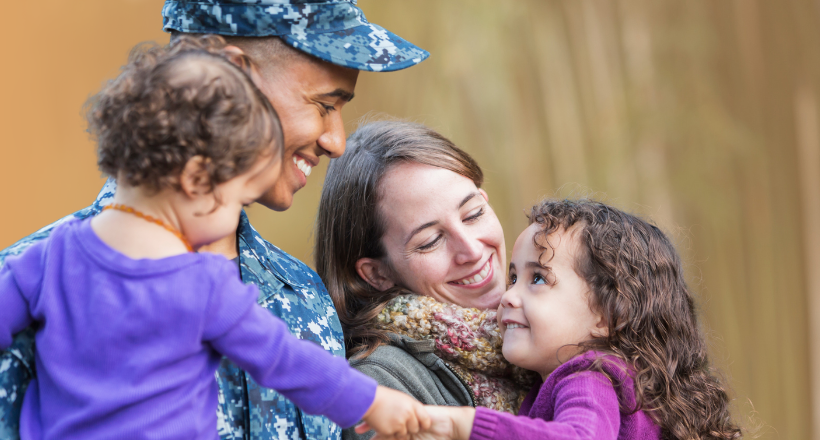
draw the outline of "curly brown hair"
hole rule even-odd
[[[269,101],[254,84],[249,76],[250,62],[239,55],[239,66],[229,60],[224,39],[217,35],[194,37],[182,36],[163,48],[154,44],[142,44],[133,49],[119,76],[105,85],[87,104],[88,131],[98,140],[98,164],[101,171],[122,180],[130,186],[142,186],[156,191],[169,187],[177,188],[178,175],[192,157],[201,156],[204,160],[211,189],[251,168],[260,156],[273,153],[281,155],[283,139],[279,118]]]
[[[731,420],[728,393],[708,364],[706,343],[698,327],[694,300],[684,280],[681,261],[673,245],[660,229],[637,217],[596,201],[583,200],[545,200],[531,208],[530,222],[539,224],[542,228],[534,237],[536,247],[546,250],[540,243],[553,247],[548,238],[553,232],[572,229],[578,241],[580,251],[575,264],[575,271],[589,284],[591,308],[603,315],[609,334],[580,344],[583,350],[595,350],[613,355],[627,362],[633,369],[636,399],[635,408],[621,408],[626,412],[645,410],[662,429],[662,438],[683,440],[704,439],[735,439],[741,437],[741,429]],[[606,375],[601,364],[606,358],[601,358],[590,367]]]

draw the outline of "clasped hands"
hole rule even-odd
[[[376,433],[372,440],[468,440],[470,435],[473,421],[475,414],[475,409],[471,407],[425,406],[408,395],[382,386],[378,386],[374,402],[363,418],[363,422],[354,429],[356,433],[361,434],[374,429]]]

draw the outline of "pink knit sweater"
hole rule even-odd
[[[586,370],[592,361],[603,354],[595,352],[588,352],[565,363],[550,374],[542,385],[534,387],[523,402],[518,417],[478,407],[469,440],[499,439],[504,440],[533,439],[554,440],[660,440],[660,429],[643,410],[627,415],[619,410],[619,397],[626,408],[632,407],[635,401],[633,383],[623,362],[616,360],[604,363],[604,370],[619,383],[616,388],[604,374]]]

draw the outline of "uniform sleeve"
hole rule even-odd
[[[342,427],[349,427],[358,422],[373,402],[377,385],[375,381],[350,367],[344,358],[334,356],[312,342],[298,339],[290,333],[286,324],[256,303],[258,292],[256,286],[242,284],[235,275],[224,277],[211,297],[205,335],[213,348],[230,359],[254,378],[259,384],[277,391],[308,413],[324,415]]]
[[[491,410],[486,408],[477,408],[471,434],[470,440],[509,439],[564,440],[616,440],[620,427],[620,413],[616,391],[605,376],[596,372],[583,372],[571,375],[559,382],[554,390],[556,394],[554,420],[550,421],[524,416],[516,416]]]
[[[11,347],[0,353],[0,439],[13,440],[19,440],[19,420],[24,396],[28,386],[34,374],[33,366],[34,358],[34,330],[30,327],[24,331],[17,334]]]

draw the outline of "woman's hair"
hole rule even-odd
[[[590,307],[604,317],[609,334],[580,344],[584,350],[596,350],[611,354],[625,361],[633,368],[636,399],[635,408],[621,408],[629,413],[643,408],[661,426],[663,439],[732,439],[741,437],[741,430],[730,419],[729,400],[726,389],[712,373],[707,357],[707,347],[697,323],[694,301],[683,278],[681,261],[671,242],[658,228],[639,218],[598,202],[587,200],[545,200],[532,208],[529,222],[540,224],[541,230],[534,236],[535,246],[545,250],[543,243],[554,248],[548,237],[552,232],[571,230],[578,241],[579,250],[574,270],[590,287]],[[591,367],[605,374],[601,365],[605,358],[600,358]]]
[[[118,77],[108,82],[87,104],[88,131],[98,140],[98,164],[101,171],[112,176],[119,176],[130,186],[142,186],[156,191],[169,187],[177,188],[179,174],[192,157],[202,156],[211,188],[247,171],[260,156],[282,150],[282,132],[279,118],[268,100],[253,83],[248,73],[229,61],[223,38],[211,35],[200,37],[181,36],[165,47],[148,44],[135,47]],[[239,63],[248,70],[250,63],[239,54]]]
[[[373,321],[387,302],[401,293],[408,293],[400,286],[384,291],[377,290],[359,276],[356,269],[356,262],[362,258],[382,259],[387,255],[382,243],[385,227],[378,208],[381,197],[380,182],[390,169],[402,163],[418,163],[449,170],[469,178],[480,188],[483,181],[483,173],[475,161],[443,136],[420,124],[394,121],[380,121],[362,125],[348,138],[346,154],[330,161],[321,197],[316,224],[316,236],[314,254],[317,271],[328,289],[343,327],[348,355],[367,354],[388,340],[385,332],[374,328]]]

